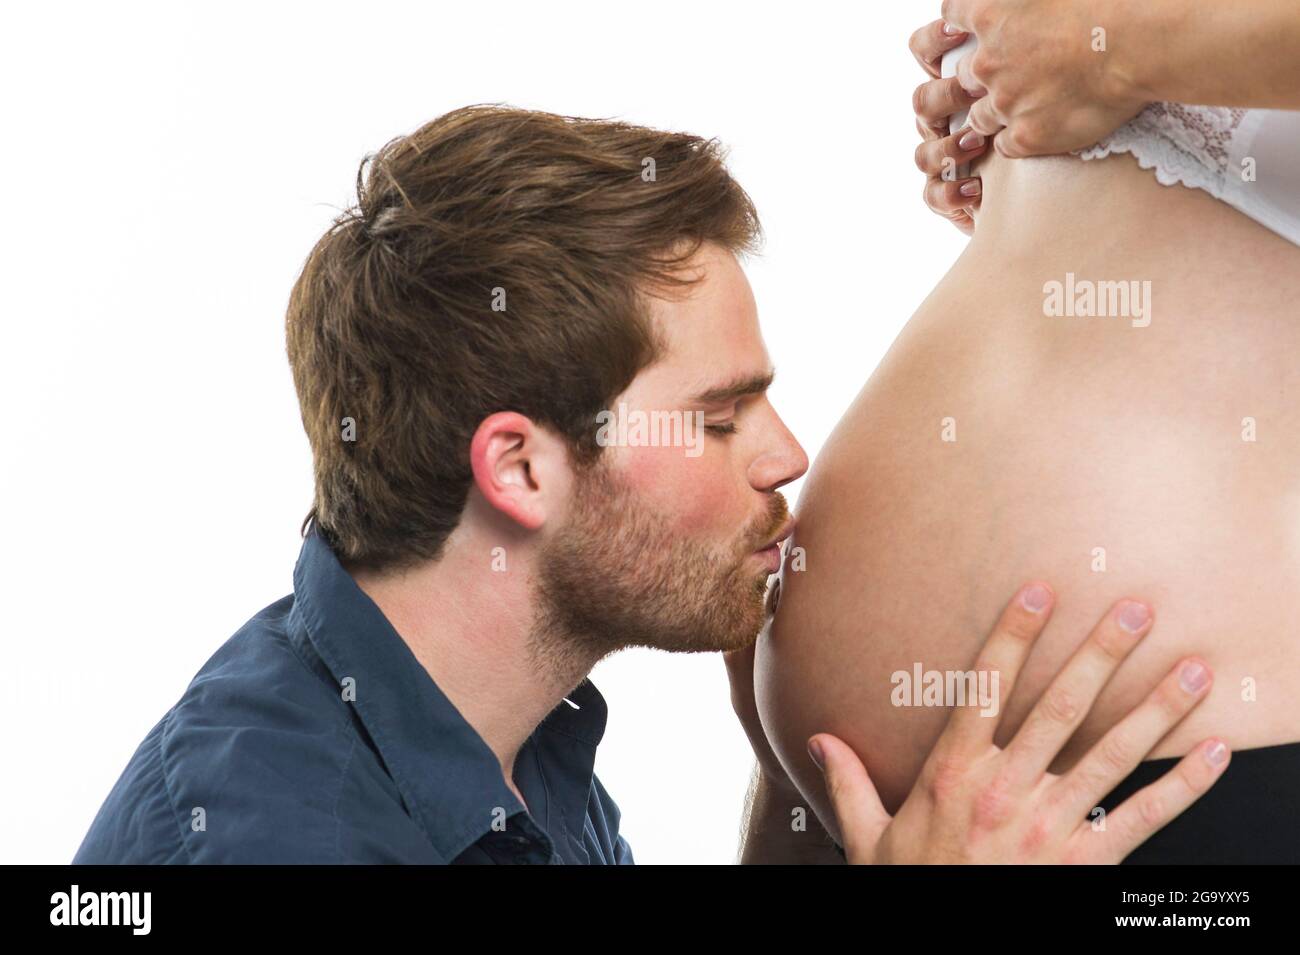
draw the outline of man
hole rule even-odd
[[[621,647],[731,651],[734,701],[760,757],[746,858],[839,862],[833,842],[811,817],[807,831],[789,826],[796,794],[761,739],[746,655],[763,623],[766,585],[792,524],[780,488],[805,473],[808,458],[765,397],[773,371],[758,329],[755,302],[736,256],[754,247],[760,227],[751,201],[725,170],[717,144],[687,135],[494,107],[471,107],[446,114],[366,160],[356,210],[338,219],[312,251],[289,299],[287,350],[313,455],[316,489],[291,593],[257,613],[215,654],[141,744],[86,835],[75,862],[218,862],[631,863],[615,804],[591,771],[607,708],[587,676],[596,661]],[[865,829],[884,829],[852,756],[828,736],[819,751]],[[1011,612],[1005,631],[1030,634],[1045,605]],[[874,841],[841,819],[851,856],[874,854]]]
[[[777,488],[803,474],[808,460],[763,395],[773,370],[759,336],[753,299],[734,254],[752,248],[760,231],[753,205],[723,167],[716,145],[687,135],[496,108],[467,108],[441,117],[374,156],[354,213],[340,219],[317,244],[293,290],[287,316],[288,353],[315,462],[316,497],[294,579],[294,592],[258,613],[213,657],[142,744],[87,835],[76,861],[194,861],[629,862],[633,856],[618,831],[618,810],[591,771],[607,711],[587,672],[606,653],[634,644],[676,650],[731,650],[750,644],[761,625],[769,548],[787,532],[788,510]],[[623,405],[628,413],[676,408],[694,446],[599,445],[597,414]],[[687,264],[704,278],[686,293]]]

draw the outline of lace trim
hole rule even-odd
[[[1189,187],[1202,189],[1221,199],[1225,192],[1226,172],[1230,157],[1232,140],[1247,110],[1234,108],[1186,105],[1175,103],[1153,103],[1128,122],[1092,146],[1072,152],[1084,160],[1100,159],[1115,153],[1132,154],[1143,169],[1154,170],[1158,181],[1167,187],[1179,183]]]

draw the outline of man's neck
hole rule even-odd
[[[536,653],[535,597],[529,586],[535,569],[517,553],[509,572],[493,572],[490,562],[490,550],[460,539],[439,559],[400,573],[380,576],[359,572],[351,573],[360,588],[372,599],[440,689],[497,756],[506,782],[516,792],[512,777],[517,752],[539,724],[584,678],[596,661],[578,653]]]

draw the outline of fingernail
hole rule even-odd
[[[1180,685],[1187,693],[1195,693],[1202,689],[1207,683],[1209,679],[1209,672],[1203,665],[1195,661],[1191,661],[1184,665],[1180,674]]]
[[[1150,619],[1149,609],[1143,604],[1136,602],[1128,602],[1121,610],[1118,618],[1121,627],[1131,633],[1137,633]]]
[[[809,740],[808,747],[808,751],[811,758],[819,770],[824,771],[824,755],[820,742],[814,737]]]
[[[983,136],[972,129],[965,133],[959,140],[959,145],[962,149],[967,150],[975,149],[984,144],[985,140]]]
[[[968,181],[959,187],[959,193],[965,196],[970,197],[979,195],[981,191],[981,182],[977,179],[973,179]]]
[[[949,22],[945,21],[942,28],[942,32],[946,35],[952,36],[959,35],[965,32],[958,26]]]
[[[1041,612],[1049,604],[1051,597],[1050,591],[1044,585],[1036,583],[1025,589],[1021,598],[1022,605],[1028,610],[1035,613]],[[965,185],[961,188],[964,194],[971,195],[975,193],[965,193]]]
[[[1208,764],[1215,767],[1221,766],[1227,760],[1228,754],[1228,750],[1225,744],[1221,741],[1216,741],[1213,745],[1209,746],[1203,753]]]

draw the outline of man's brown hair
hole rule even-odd
[[[576,464],[587,467],[598,458],[596,419],[662,348],[648,316],[646,294],[693,283],[681,268],[703,242],[714,241],[734,252],[752,252],[762,234],[752,201],[724,168],[724,154],[717,141],[607,120],[482,105],[452,111],[364,157],[357,174],[357,204],[340,215],[313,248],[291,293],[286,319],[288,355],[314,460],[315,498],[302,529],[314,520],[346,566],[382,571],[438,557],[461,515],[472,482],[469,442],[483,418],[508,409],[552,428],[566,439]]]

